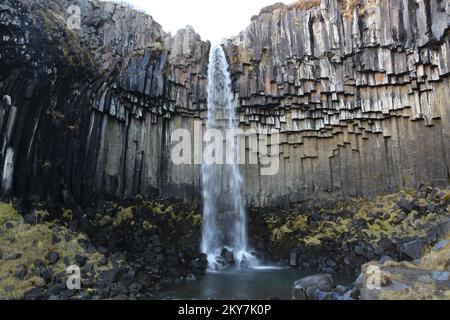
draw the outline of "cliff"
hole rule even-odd
[[[449,77],[450,67],[449,44],[450,3],[446,1],[421,1],[385,0],[349,1],[324,0],[320,1],[299,1],[289,6],[280,4],[263,9],[247,29],[226,44],[235,78],[235,90],[241,106],[241,126],[281,131],[283,144],[280,151],[281,163],[280,173],[274,177],[258,177],[254,172],[246,174],[248,185],[260,185],[258,190],[249,189],[250,198],[257,200],[286,196],[295,201],[326,192],[346,196],[368,196],[387,193],[425,183],[448,184],[450,153]]]
[[[77,200],[86,204],[100,196],[122,199],[138,194],[153,197],[159,194],[183,198],[185,194],[194,194],[191,189],[199,186],[189,170],[171,168],[168,137],[174,126],[190,127],[199,110],[206,109],[206,78],[209,44],[202,41],[190,26],[171,37],[149,16],[118,4],[86,0],[74,1],[25,1],[5,1],[0,7],[0,92],[5,101],[1,104],[0,123],[2,130],[2,193],[18,195],[34,194],[70,202]],[[79,26],[71,27],[73,14],[71,4],[80,7],[81,19]]]
[[[288,6],[279,4],[263,9],[246,30],[224,45],[230,62],[241,127],[281,131],[280,170],[276,176],[260,176],[257,166],[243,166],[247,203],[259,206],[323,196],[372,196],[424,183],[447,184],[449,179],[450,153],[449,73],[450,69],[449,43],[450,3],[444,0],[363,0],[303,0]],[[200,167],[196,165],[174,166],[170,160],[170,134],[174,128],[187,128],[193,135],[194,121],[205,117],[208,55],[210,44],[202,41],[190,26],[171,37],[149,16],[116,4],[84,0],[71,1],[5,0],[0,6],[0,97],[4,97],[0,105],[2,195],[35,195],[72,203],[76,200],[86,204],[100,197],[124,199],[139,194],[149,197],[159,196],[188,200],[197,199],[200,188]],[[79,28],[72,29],[67,22],[73,15],[68,9],[73,4],[82,9]]]

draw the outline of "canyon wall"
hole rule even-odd
[[[281,133],[280,170],[275,176],[261,176],[258,164],[242,166],[248,205],[260,206],[292,202],[329,195],[334,197],[371,196],[425,183],[447,184],[449,179],[450,151],[449,75],[450,71],[450,3],[445,0],[420,0],[302,1],[289,6],[279,4],[263,9],[246,30],[224,44],[230,62],[241,128]],[[200,165],[174,165],[170,160],[171,145],[170,136],[175,128],[186,128],[194,137],[195,123],[206,117],[207,68],[210,44],[201,40],[190,26],[173,35],[168,34],[149,16],[118,4],[84,0],[71,1],[53,0],[4,0],[0,6],[0,99],[0,153],[0,169],[3,195],[34,195],[74,203],[89,204],[99,198],[125,199],[138,194],[188,200],[198,199],[200,188]],[[75,23],[72,4],[80,8],[81,24]]]

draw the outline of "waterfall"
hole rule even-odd
[[[247,234],[246,210],[242,193],[243,179],[239,169],[236,132],[237,126],[235,105],[232,96],[229,68],[224,51],[221,46],[215,46],[211,48],[208,71],[208,113],[206,123],[206,132],[221,132],[226,141],[226,162],[221,158],[223,164],[209,163],[204,159],[202,166],[203,225],[201,250],[208,256],[209,270],[220,270],[225,264],[223,256],[224,249],[233,255],[235,264],[239,267],[244,264],[252,266],[257,264],[257,259],[249,252]],[[220,145],[224,146],[224,141],[220,141]],[[205,150],[205,155],[208,150],[208,145]]]
[[[1,190],[3,194],[6,194],[11,190],[13,181],[14,161],[14,151],[12,147],[8,147],[10,148],[7,148],[6,155],[4,160],[4,164],[2,177]]]

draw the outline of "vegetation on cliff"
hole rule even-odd
[[[437,227],[450,220],[450,212],[449,191],[428,187],[422,187],[419,191],[407,190],[391,195],[381,196],[371,200],[363,199],[356,199],[345,201],[320,201],[303,203],[289,210],[274,210],[263,213],[263,219],[255,218],[260,220],[259,230],[265,230],[270,236],[267,246],[277,255],[287,257],[291,251],[299,251],[298,264],[314,268],[320,268],[328,270],[348,265],[347,272],[357,272],[360,265],[366,261],[388,255],[399,258],[409,252],[409,248],[404,249],[402,244],[417,240],[423,241],[421,247],[436,240]],[[324,256],[320,263],[313,264],[320,256]],[[254,230],[258,234],[258,229]]]
[[[134,202],[122,205],[110,202],[103,202],[103,209],[99,205],[95,210],[89,209],[85,211],[65,209],[50,204],[44,211],[44,205],[40,204],[23,216],[10,204],[0,204],[0,298],[11,299],[83,299],[124,298],[139,299],[151,297],[154,291],[148,289],[167,279],[178,279],[203,273],[206,263],[198,251],[199,232],[201,216],[183,204],[168,205],[161,202],[145,202],[139,196]],[[66,273],[68,266],[77,265],[81,270],[81,280],[82,286],[80,290],[71,290],[66,287],[66,282],[70,274]],[[23,208],[24,204],[18,204]]]

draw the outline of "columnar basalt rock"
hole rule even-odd
[[[192,199],[199,193],[199,172],[194,166],[181,168],[172,166],[170,162],[170,134],[175,127],[184,127],[193,130],[193,120],[200,117],[200,110],[206,110],[206,75],[210,43],[202,42],[191,26],[181,30],[173,37],[165,32],[151,17],[122,5],[95,1],[51,1],[5,1],[0,8],[0,63],[2,67],[0,72],[1,96],[8,95],[13,105],[1,104],[0,122],[2,143],[1,162],[6,165],[8,149],[12,151],[14,184],[2,193],[19,195],[36,194],[71,202],[76,198],[86,203],[100,196],[125,198],[140,194],[150,197],[160,194],[169,197]],[[73,16],[72,5],[77,5],[81,12],[81,23],[77,26]]]
[[[234,73],[236,98],[240,101],[241,127],[265,130],[280,130],[282,134],[281,167],[279,174],[273,177],[255,176],[254,171],[247,174],[248,198],[262,205],[285,196],[294,201],[329,193],[346,196],[371,196],[418,185],[420,182],[448,184],[450,159],[449,88],[450,59],[449,48],[450,2],[443,0],[419,1],[385,0],[341,1],[333,0],[303,1],[287,6],[281,4],[263,9],[260,15],[253,18],[250,26],[237,37],[228,41],[226,45]],[[248,187],[258,185],[258,189]]]
[[[303,0],[288,6],[279,4],[263,9],[246,30],[224,45],[232,68],[235,95],[239,107],[241,127],[281,131],[280,170],[276,176],[261,176],[257,166],[249,165],[243,168],[247,201],[249,205],[262,206],[323,196],[369,196],[414,186],[421,182],[447,184],[449,179],[450,151],[449,75],[450,71],[449,2],[445,0],[360,0]],[[75,200],[87,204],[100,197],[123,199],[141,194],[147,197],[160,196],[188,200],[198,198],[200,189],[200,165],[174,166],[170,160],[170,133],[177,128],[186,128],[194,135],[194,122],[205,118],[208,55],[211,44],[202,40],[190,26],[171,36],[149,16],[118,4],[84,0],[65,1],[59,0],[4,0],[0,6],[0,97],[9,96],[0,102],[0,174],[12,178],[11,185],[2,185],[2,195],[23,195],[34,194],[71,203]],[[81,24],[73,26],[71,4],[81,8]]]

